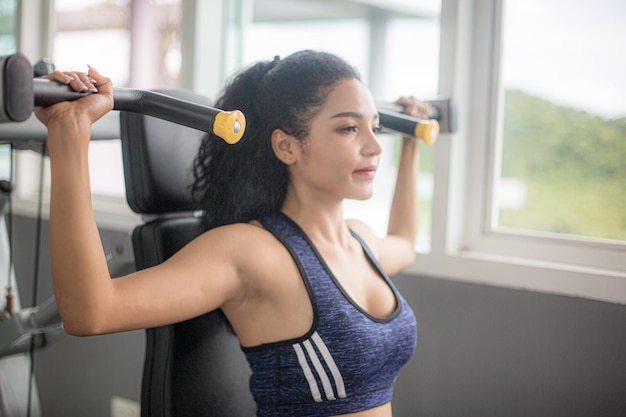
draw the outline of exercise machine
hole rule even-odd
[[[245,130],[245,116],[238,110],[226,111],[191,103],[152,91],[113,87],[114,110],[133,112],[151,116],[214,134],[231,144],[240,140]],[[2,81],[2,96],[0,102],[0,122],[22,122],[30,117],[35,106],[45,107],[58,102],[75,100],[89,93],[74,92],[69,86],[40,78],[33,79],[33,70],[31,64],[24,55],[19,53],[0,58],[0,77]]]
[[[35,349],[43,349],[65,335],[53,297],[34,307],[22,309],[19,304],[18,288],[13,288],[13,304],[0,324],[0,417],[24,416],[27,408],[31,417],[40,415],[36,387],[29,371],[31,364],[27,354]],[[34,106],[47,106],[58,102],[78,99],[88,93],[75,92],[68,86],[44,79],[36,78],[32,66],[22,54],[15,54],[7,57],[0,57],[0,123],[6,123],[6,128],[0,129],[0,143],[9,143],[16,149],[27,149],[43,152],[46,135],[45,127],[32,116]],[[241,139],[245,131],[246,123],[244,115],[238,111],[225,111],[157,92],[114,87],[114,110],[154,117],[198,130],[214,134],[230,144],[235,144]],[[451,98],[429,101],[433,110],[430,120],[421,120],[403,115],[401,109],[390,104],[379,107],[380,120],[384,130],[389,130],[422,139],[426,143],[434,143],[441,132],[454,132],[456,128],[456,113]],[[5,191],[0,191],[0,270],[11,270],[6,282],[15,282],[14,275],[8,253],[10,242],[4,220],[4,211],[11,187]],[[97,122],[92,131],[92,139],[104,139],[119,138],[119,121],[112,122],[105,116],[104,120]],[[99,126],[109,123],[104,129]]]
[[[175,98],[157,92],[118,87],[113,87],[114,110],[126,111],[151,116],[178,124],[214,134],[231,144],[240,140],[245,130],[245,117],[239,110],[225,111]],[[33,68],[24,55],[19,53],[0,58],[0,77],[3,83],[2,96],[0,100],[0,122],[21,122],[29,119],[34,106],[48,106],[57,102],[75,100],[89,93],[74,92],[69,86],[40,78],[32,78]],[[429,100],[433,112],[426,121],[402,114],[402,109],[389,104],[379,106],[380,120],[383,128],[421,139],[426,143],[431,144],[437,140],[440,132],[454,132],[456,128],[456,111],[452,99]]]

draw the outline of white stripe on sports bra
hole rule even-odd
[[[329,378],[310,340],[314,342],[328,368],[330,371],[336,386],[338,398],[346,398],[345,386],[342,375],[338,368],[327,347],[317,332],[315,332],[310,339],[303,342],[304,350],[299,343],[293,344],[300,366],[309,385],[313,399],[317,402],[322,402],[321,394],[315,376],[309,366],[307,359],[307,355],[320,379],[327,400],[336,400],[334,390]]]
[[[294,344],[293,347],[295,351],[300,365],[303,371],[305,377],[309,385],[312,396],[315,402],[322,402],[321,394],[317,386],[317,383],[313,374],[307,362],[306,357],[302,348],[299,344]]]
[[[325,361],[333,376],[336,387],[340,398],[346,398],[345,386],[344,383],[343,378],[335,362],[326,345],[321,338],[317,332],[312,335],[312,339],[315,343],[318,349],[322,355]]]

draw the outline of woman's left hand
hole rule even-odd
[[[402,97],[398,99],[395,103],[404,107],[404,114],[420,119],[430,119],[430,114],[431,108],[429,103],[418,100],[412,96],[407,97]]]

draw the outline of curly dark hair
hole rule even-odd
[[[193,166],[194,181],[191,188],[193,197],[204,209],[203,226],[207,229],[227,224],[250,221],[262,215],[281,210],[286,193],[289,179],[287,167],[275,157],[271,143],[272,132],[279,128],[303,142],[308,138],[312,119],[317,115],[328,95],[338,82],[345,79],[360,79],[358,72],[344,60],[330,53],[307,50],[292,54],[283,59],[258,62],[237,75],[225,88],[215,107],[225,110],[241,110],[245,116],[247,127],[241,140],[230,146],[210,133],[204,138]]]

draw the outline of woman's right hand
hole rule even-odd
[[[95,69],[90,67],[87,73],[81,72],[70,72],[54,71],[45,78],[70,86],[75,91],[92,93],[78,100],[61,102],[47,107],[36,107],[34,110],[36,117],[49,129],[63,128],[63,137],[71,137],[74,133],[79,134],[90,130],[92,124],[113,108],[113,101],[112,83],[110,79],[99,74]]]

